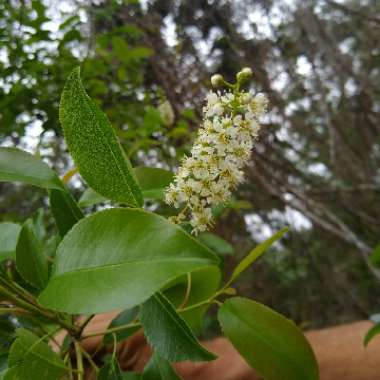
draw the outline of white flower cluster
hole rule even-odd
[[[185,157],[174,180],[166,191],[165,196],[165,202],[178,208],[183,204],[185,208],[172,221],[179,223],[189,219],[194,234],[204,231],[212,224],[212,217],[211,206],[226,201],[235,187],[244,180],[242,169],[250,158],[253,143],[258,134],[260,127],[257,119],[266,112],[268,101],[264,94],[255,95],[250,92],[234,91],[222,92],[211,92],[206,96],[207,103],[203,110],[204,116],[203,124],[199,131],[189,157]]]

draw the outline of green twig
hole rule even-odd
[[[127,324],[119,326],[105,330],[91,333],[84,335],[80,338],[82,340],[91,337],[104,335],[112,333],[115,333],[129,328],[142,326],[141,325],[140,323],[131,323]]]
[[[77,380],[84,380],[84,371],[83,362],[82,349],[79,342],[76,340],[75,339],[74,343],[76,355],[77,363],[77,371],[78,369],[77,376]]]
[[[78,334],[78,327],[75,326],[67,322],[58,315],[48,310],[42,308],[36,304],[33,304],[17,295],[17,294],[12,293],[12,289],[7,288],[3,285],[0,285],[0,295],[3,296],[15,306],[36,314],[40,315],[48,319],[53,321],[70,332],[72,334]]]
[[[79,331],[78,335],[80,336],[90,321],[94,318],[95,314],[91,314],[93,315],[88,316],[80,326],[79,329]]]
[[[96,373],[100,372],[99,371],[99,368],[94,361],[89,353],[81,346],[80,347],[82,351],[83,355],[89,363],[92,366]]]

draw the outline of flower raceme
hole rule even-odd
[[[247,67],[237,74],[237,83],[233,85],[225,82],[222,76],[218,74],[211,77],[211,82],[214,87],[224,85],[228,87],[227,91],[209,92],[206,98],[206,104],[203,110],[203,122],[191,150],[191,154],[183,159],[182,163],[173,181],[167,189],[165,195],[166,203],[177,208],[184,205],[182,210],[177,216],[170,218],[173,222],[180,223],[188,220],[192,226],[194,234],[207,230],[212,224],[212,206],[226,201],[234,188],[244,180],[242,169],[249,161],[254,141],[257,137],[260,127],[258,120],[267,110],[268,101],[264,94],[255,94],[240,90],[240,85],[252,76],[252,71]]]

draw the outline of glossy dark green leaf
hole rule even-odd
[[[144,380],[181,380],[181,378],[171,366],[169,362],[160,356],[156,353],[155,353],[144,369],[144,372],[142,378]]]
[[[266,380],[319,380],[319,372],[317,363],[311,347],[302,333],[293,322],[267,307],[254,301],[238,297],[234,297],[226,301],[219,310],[218,317],[224,333],[247,362],[251,366]]]
[[[40,242],[37,238],[34,231],[34,226],[32,220],[29,220],[22,226],[16,248],[16,264],[17,270],[23,279],[28,283],[39,289],[45,288],[48,280],[48,265],[47,260],[43,253],[43,248]]]
[[[379,323],[375,325],[370,329],[369,329],[364,339],[364,345],[367,346],[374,337],[380,334],[380,323]]]
[[[64,188],[61,182],[56,174],[49,166],[39,159],[31,154],[15,148],[0,148],[0,182],[8,181],[11,182],[21,182],[45,188],[63,190]]]
[[[115,317],[110,324],[107,329],[114,328],[129,324],[133,322],[137,317],[139,310],[137,306],[131,309],[125,310]],[[112,344],[115,338],[117,342],[125,339],[129,337],[140,329],[140,327],[136,327],[132,327],[110,334],[106,334],[104,337],[104,342],[107,344]]]
[[[230,279],[229,284],[236,280],[239,275],[249,267],[255,261],[264,253],[268,250],[271,245],[278,240],[287,232],[288,232],[288,228],[284,228],[278,232],[274,235],[260,244],[251,251],[237,266],[234,270]]]
[[[5,222],[0,224],[0,262],[7,259],[15,258],[15,253],[18,237],[21,229],[20,225],[13,223]]]
[[[223,256],[226,255],[232,255],[234,254],[234,250],[231,244],[229,243],[225,240],[215,234],[207,232],[206,232],[199,234],[198,239],[200,241],[215,252]]]
[[[81,220],[66,234],[58,248],[53,271],[49,284],[39,297],[39,302],[46,307],[75,314],[79,313],[88,314],[107,311],[120,308],[125,309],[134,307],[144,301],[172,280],[188,272],[218,264],[218,259],[214,254],[178,227],[160,216],[138,209],[113,208],[99,212]]]
[[[66,141],[71,154],[80,173],[89,186],[102,195],[114,201],[126,203],[133,206],[141,206],[143,202],[142,194],[129,161],[118,141],[114,130],[107,117],[99,108],[96,103],[89,98],[80,80],[80,71],[78,67],[72,72],[67,81],[62,95],[59,114]]]
[[[17,329],[17,335],[18,337],[12,345],[8,361],[8,365],[10,369],[6,374],[4,380],[19,380],[23,379],[34,380],[60,380],[67,370],[63,362],[59,356],[51,350],[51,348],[38,337],[28,330],[22,329]]]
[[[185,305],[183,306],[188,307],[210,298],[219,289],[221,278],[221,273],[219,267],[209,267],[203,269],[197,270],[191,273],[191,285],[190,294]],[[180,307],[183,303],[185,299],[185,295],[188,287],[188,278],[186,274],[168,284],[163,293],[176,308]],[[181,317],[186,321],[193,330],[198,331],[202,330],[203,316],[209,307],[207,305],[190,310],[180,313]]]
[[[49,193],[50,206],[60,234],[63,237],[78,221],[84,217],[83,213],[79,208],[76,202],[70,193],[56,190],[51,190]]]
[[[123,380],[123,375],[118,362],[116,359],[112,358],[106,362],[100,370],[97,376],[97,380]]]
[[[157,293],[148,300],[141,306],[140,313],[140,320],[143,327],[145,335],[149,343],[159,355],[171,362],[188,360],[195,361],[204,361],[215,360],[215,356],[202,347],[189,327],[180,315],[176,311],[173,305],[169,302],[167,298],[160,293]]]

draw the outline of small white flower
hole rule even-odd
[[[250,103],[250,107],[252,111],[257,117],[261,116],[267,112],[268,102],[268,100],[265,94],[261,93],[259,93],[254,97]]]
[[[224,110],[224,109],[221,103],[217,103],[211,107],[209,111],[209,113],[210,117],[215,115],[218,116],[222,115]]]
[[[243,82],[241,81],[246,81],[246,80],[251,78],[253,73],[252,74],[252,70],[248,67],[244,67],[236,76],[238,81]]]
[[[180,204],[186,204],[178,218],[171,219],[178,223],[189,220],[193,228],[193,233],[204,231],[212,224],[211,206],[226,201],[231,194],[231,190],[244,180],[242,169],[250,158],[254,140],[257,136],[260,128],[257,118],[266,111],[268,102],[265,95],[259,94],[255,96],[248,92],[242,92],[235,94],[231,92],[222,93],[208,92],[206,99],[207,103],[203,110],[204,114],[203,124],[191,150],[191,156],[183,159],[182,164],[173,182],[167,190],[165,197],[166,202],[176,207]],[[242,75],[248,75],[248,69],[244,69]]]
[[[253,97],[253,94],[249,92],[250,93],[243,93],[240,98],[241,103],[246,105],[250,103]]]
[[[217,94],[215,93],[210,91],[207,95],[206,98],[207,102],[207,106],[210,107],[216,104],[219,100],[219,98]]]
[[[212,86],[217,87],[217,86],[221,86],[222,85],[224,80],[222,76],[220,74],[216,74],[211,77],[211,82]]]

